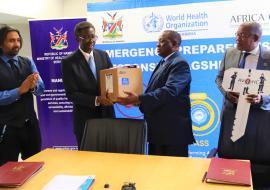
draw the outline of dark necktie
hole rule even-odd
[[[12,72],[13,70],[14,76],[19,77],[19,70],[17,66],[15,64],[15,60],[11,59],[9,60],[8,61],[8,62],[10,65]]]
[[[164,67],[165,60],[163,59],[159,62],[157,70],[156,69],[155,73],[158,74],[161,72],[163,65]]]
[[[245,68],[246,57],[252,53],[246,52],[244,52],[244,53],[241,60],[239,64],[239,68]]]
[[[162,59],[157,66],[157,68],[152,75],[150,81],[149,82],[149,86],[161,72],[164,65],[165,61],[166,60]]]

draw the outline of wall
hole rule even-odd
[[[50,18],[61,17],[63,14],[63,4],[64,0],[22,0],[0,0],[0,5],[1,3],[0,9],[0,13],[4,13],[14,15],[31,18]]]

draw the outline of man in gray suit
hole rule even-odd
[[[246,128],[245,135],[235,142],[230,139],[238,100],[239,94],[225,91],[222,86],[224,71],[232,67],[237,68],[264,70],[270,70],[270,52],[259,45],[262,33],[262,29],[259,23],[253,22],[247,22],[240,25],[236,34],[236,48],[229,48],[226,52],[220,67],[220,70],[217,76],[216,81],[219,89],[224,96],[224,100],[223,109],[221,117],[221,128],[218,149],[218,153],[220,157],[236,159],[246,159],[251,160],[252,168],[252,173],[253,183],[255,188],[262,187],[270,187],[270,182],[267,178],[270,173],[270,145],[269,141],[270,133],[270,96],[264,96],[257,94],[247,94],[247,101],[251,103],[251,105]]]

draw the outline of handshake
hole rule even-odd
[[[113,100],[109,97],[109,93],[107,91],[105,96],[97,96],[97,100],[96,98],[97,104],[98,104],[102,105],[107,106],[113,105],[114,103],[118,103],[122,105],[136,105],[140,104],[139,96],[136,94],[132,92],[130,92],[124,91],[125,97],[118,97],[114,100]]]

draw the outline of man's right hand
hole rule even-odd
[[[110,106],[114,104],[110,99],[105,96],[97,96],[97,100],[96,98],[98,104],[105,106]]]
[[[238,103],[239,95],[239,93],[233,92],[226,92],[226,100],[227,98],[230,102],[234,103]]]
[[[36,74],[30,74],[22,83],[19,88],[19,95],[22,95],[26,93],[31,89],[32,89],[36,86],[37,78],[35,75]]]

